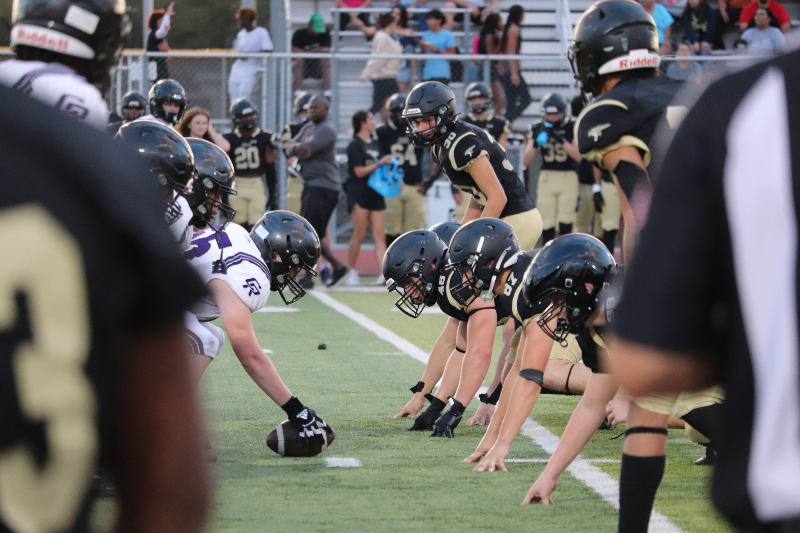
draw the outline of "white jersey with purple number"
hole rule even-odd
[[[253,313],[266,304],[270,289],[270,276],[268,268],[263,261],[259,251],[244,228],[234,223],[229,223],[220,233],[211,228],[206,228],[194,234],[191,243],[191,247],[183,254],[205,283],[209,283],[213,279],[220,279],[227,283]],[[199,302],[192,310],[200,321],[212,320],[220,316],[219,308],[209,295]]]
[[[181,250],[185,251],[190,248],[193,235],[193,229],[190,224],[192,217],[192,212],[187,200],[182,196],[177,196],[174,200],[167,205],[165,212],[165,220]]]
[[[67,66],[59,63],[46,63],[38,61],[24,61],[13,59],[0,62],[0,84],[7,86],[58,109],[98,129],[104,129],[108,120],[109,111],[106,103],[98,89],[83,77]]]

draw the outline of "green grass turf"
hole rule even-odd
[[[213,448],[219,459],[215,465],[214,500],[209,532],[307,532],[326,531],[385,532],[426,530],[469,531],[616,531],[617,512],[594,492],[568,474],[562,476],[551,507],[518,505],[543,467],[543,463],[507,463],[508,473],[476,473],[460,461],[473,451],[485,428],[460,425],[454,439],[430,439],[427,434],[406,432],[410,421],[391,419],[411,396],[407,389],[420,378],[423,365],[309,295],[293,306],[299,313],[254,313],[253,324],[263,347],[273,351],[271,357],[291,391],[335,428],[337,436],[331,448],[316,458],[280,458],[265,446],[266,434],[286,416],[250,381],[228,345],[205,374],[201,384],[212,433]],[[682,431],[670,431],[667,469],[655,507],[686,532],[716,532],[728,530],[711,509],[705,493],[710,469],[692,466],[692,461],[702,455],[703,449],[685,439]],[[327,293],[427,351],[431,348],[445,320],[444,315],[424,315],[414,321],[394,309],[392,297],[382,293]],[[578,398],[545,394],[537,403],[533,418],[559,436]],[[588,458],[619,460],[623,439],[610,440],[618,431],[599,431],[582,456]],[[547,454],[525,436],[516,438],[508,458],[547,460]],[[328,468],[325,457],[356,458],[363,464],[358,468]],[[597,464],[614,479],[619,477],[619,463]],[[283,306],[279,298],[272,296],[270,306]],[[468,416],[476,408],[475,401],[468,409]],[[327,350],[316,349],[323,342]]]

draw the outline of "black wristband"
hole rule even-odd
[[[499,399],[502,389],[502,383],[498,383],[497,387],[494,390],[491,395],[484,394],[480,394],[479,397],[480,402],[492,405],[496,405]]]
[[[416,384],[409,389],[412,393],[417,393],[422,391],[425,385],[423,381],[418,381],[417,384]]]
[[[426,397],[430,402],[429,409],[433,409],[439,412],[443,410],[446,405],[446,403],[432,395],[428,394],[427,393]]]
[[[305,408],[298,398],[292,396],[289,401],[288,401],[283,405],[281,407],[286,413],[290,418],[294,418]]]

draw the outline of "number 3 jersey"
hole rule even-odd
[[[512,165],[506,157],[506,152],[487,131],[470,124],[458,122],[441,145],[434,145],[431,152],[434,161],[441,166],[446,176],[455,187],[470,194],[483,207],[486,203],[486,197],[469,173],[469,167],[481,157],[487,157],[506,195],[507,202],[500,216],[502,218],[534,209],[535,205]]]
[[[206,285],[215,278],[225,281],[253,313],[266,304],[270,289],[270,278],[269,269],[263,261],[260,252],[244,228],[234,223],[229,223],[223,230],[218,232],[212,228],[206,228],[194,234],[191,247],[183,254]],[[220,317],[219,308],[211,297],[207,296],[196,304],[192,311],[200,321],[208,321]]]

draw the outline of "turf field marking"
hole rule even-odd
[[[268,307],[263,307],[256,311],[258,313],[293,313],[302,311],[298,308],[284,307],[271,306],[273,307],[266,306]]]
[[[269,355],[273,353],[273,351],[267,348],[262,348],[262,352]]]
[[[378,337],[390,343],[422,363],[427,363],[428,354],[408,341],[369,318],[346,305],[319,291],[309,291],[310,294],[334,310],[352,320]],[[575,478],[593,490],[615,509],[619,511],[619,486],[618,481],[590,463],[579,455],[567,470]],[[540,424],[528,417],[521,429],[521,433],[531,439],[550,455],[554,453],[560,439]],[[648,531],[655,533],[682,533],[681,529],[676,526],[665,516],[654,510],[651,514]]]
[[[503,461],[506,463],[547,463],[549,459],[539,459],[517,458],[508,458]],[[619,464],[621,461],[618,459],[612,459],[597,458],[593,459],[583,459],[589,463],[602,463]]]
[[[345,458],[329,457],[324,459],[328,467],[345,468],[352,468],[361,467],[362,463],[358,459],[352,458]]]

